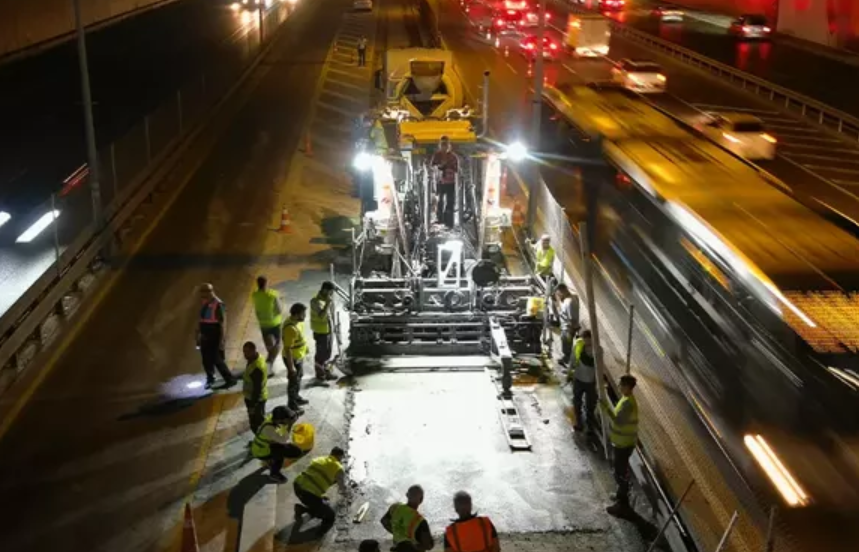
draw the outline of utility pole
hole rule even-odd
[[[81,12],[80,0],[72,0],[74,11],[81,86],[82,100],[84,115],[87,160],[89,167],[89,183],[93,208],[93,219],[96,232],[101,231],[104,226],[103,213],[100,185],[100,174],[96,144],[92,99],[90,85],[85,32]]]

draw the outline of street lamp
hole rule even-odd
[[[89,167],[89,175],[91,196],[93,207],[93,220],[96,232],[101,231],[104,225],[102,204],[100,188],[100,173],[97,152],[89,75],[85,33],[81,12],[80,0],[72,0],[73,4],[75,21],[82,99],[84,115],[87,160]]]

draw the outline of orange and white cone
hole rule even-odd
[[[280,223],[279,232],[283,234],[292,234],[291,223],[291,219],[290,215],[286,206],[284,205],[282,209],[281,215],[281,219]]]
[[[183,530],[181,552],[200,552],[193,515],[191,509],[190,504],[186,503],[185,509]]]

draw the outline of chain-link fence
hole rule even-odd
[[[682,372],[683,351],[671,349],[672,341],[682,341],[665,327],[659,312],[662,307],[647,300],[620,266],[612,266],[611,255],[591,256],[596,311],[607,376],[614,380],[625,373],[629,354],[631,371],[640,381],[635,393],[639,397],[641,455],[655,471],[671,500],[677,500],[691,480],[695,484],[678,511],[700,551],[716,550],[734,512],[738,512],[739,519],[724,550],[757,552],[765,549],[766,512],[737,477],[729,475],[734,468],[699,418],[707,412],[701,405],[690,404],[688,397],[694,397]],[[581,174],[577,171],[542,169],[542,174],[528,179],[533,183],[519,185],[520,202],[531,203],[534,217],[527,229],[531,235],[549,234],[556,249],[556,273],[582,296],[583,325],[590,327],[585,301],[584,263],[579,228],[589,210],[599,211],[599,207],[585,205]],[[623,221],[611,221],[610,214],[600,212],[597,227],[605,228]],[[791,550],[790,542],[782,538],[775,550]],[[600,250],[600,240],[608,240],[598,233],[589,239]]]
[[[233,13],[239,20],[241,30],[233,36],[216,64],[204,73],[191,76],[183,86],[171,94],[119,138],[98,148],[100,207],[107,225],[115,231],[120,222],[117,218],[133,209],[145,180],[239,79],[292,10],[287,3],[265,0],[256,8],[236,8]],[[46,197],[27,213],[0,213],[0,296],[0,347],[15,331],[20,321],[65,272],[96,235],[93,184],[88,165],[84,165],[63,183],[56,183],[58,191]],[[235,48],[237,40],[243,43]],[[2,357],[0,365],[8,360]]]

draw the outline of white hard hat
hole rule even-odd
[[[540,239],[542,240],[540,241],[550,241],[551,238],[549,234],[543,234]]]

